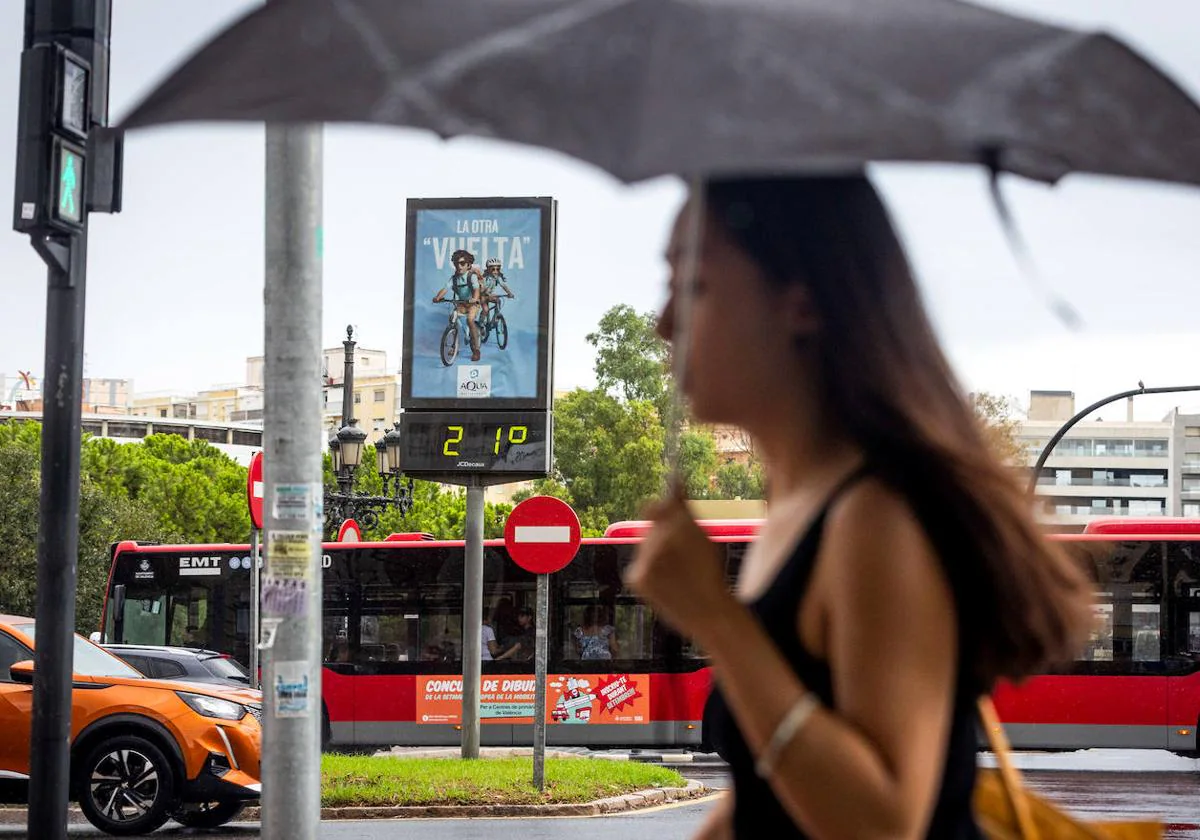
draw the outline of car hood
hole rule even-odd
[[[262,692],[255,689],[227,687],[216,684],[146,678],[113,677],[94,677],[86,678],[88,682],[146,688],[155,688],[173,691],[180,691],[211,696],[243,704],[262,705]]]

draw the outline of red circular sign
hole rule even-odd
[[[509,555],[521,568],[536,574],[547,574],[559,571],[573,559],[580,544],[580,525],[577,515],[569,505],[557,498],[546,496],[535,496],[521,502],[510,512],[505,526],[504,539]]]
[[[247,485],[247,494],[250,516],[254,528],[262,530],[263,526],[263,499],[264,495],[263,472],[263,454],[260,450],[253,455],[249,467]]]
[[[339,528],[337,539],[338,542],[362,542],[362,537],[361,530],[355,519],[346,519]]]

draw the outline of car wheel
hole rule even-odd
[[[168,818],[175,791],[174,771],[161,750],[149,740],[135,735],[122,735],[101,742],[92,748],[77,770],[77,780],[80,807],[86,817],[96,828],[113,835],[132,835],[152,832],[164,824]]]
[[[216,828],[234,819],[244,810],[246,802],[237,800],[220,801],[185,804],[172,815],[172,819],[187,827],[194,828]]]

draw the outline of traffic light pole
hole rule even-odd
[[[82,380],[86,267],[86,232],[66,240],[34,239],[34,247],[48,264],[47,320],[43,396],[42,458],[37,561],[35,677],[33,687],[30,782],[27,821],[29,837],[66,838],[69,777],[69,754],[78,539]]]
[[[262,836],[271,840],[316,840],[320,821],[322,572],[321,539],[323,533],[321,351],[322,276],[319,246],[322,217],[322,130],[320,126],[266,125],[265,230],[265,368],[264,481],[265,568],[260,591],[264,629],[264,736],[262,774]]]
[[[29,235],[32,246],[48,267],[48,281],[43,388],[42,451],[35,616],[37,625],[30,739],[30,780],[27,819],[28,836],[58,840],[66,837],[70,770],[71,711],[78,539],[82,389],[88,212],[117,212],[120,208],[121,138],[107,130],[110,0],[26,0],[20,91],[13,225],[15,231]]]

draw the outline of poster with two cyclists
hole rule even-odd
[[[408,200],[408,244],[405,287],[404,402],[413,406],[463,400],[490,400],[498,408],[541,402],[549,361],[549,331],[553,258],[553,199],[543,198],[512,198]]]

